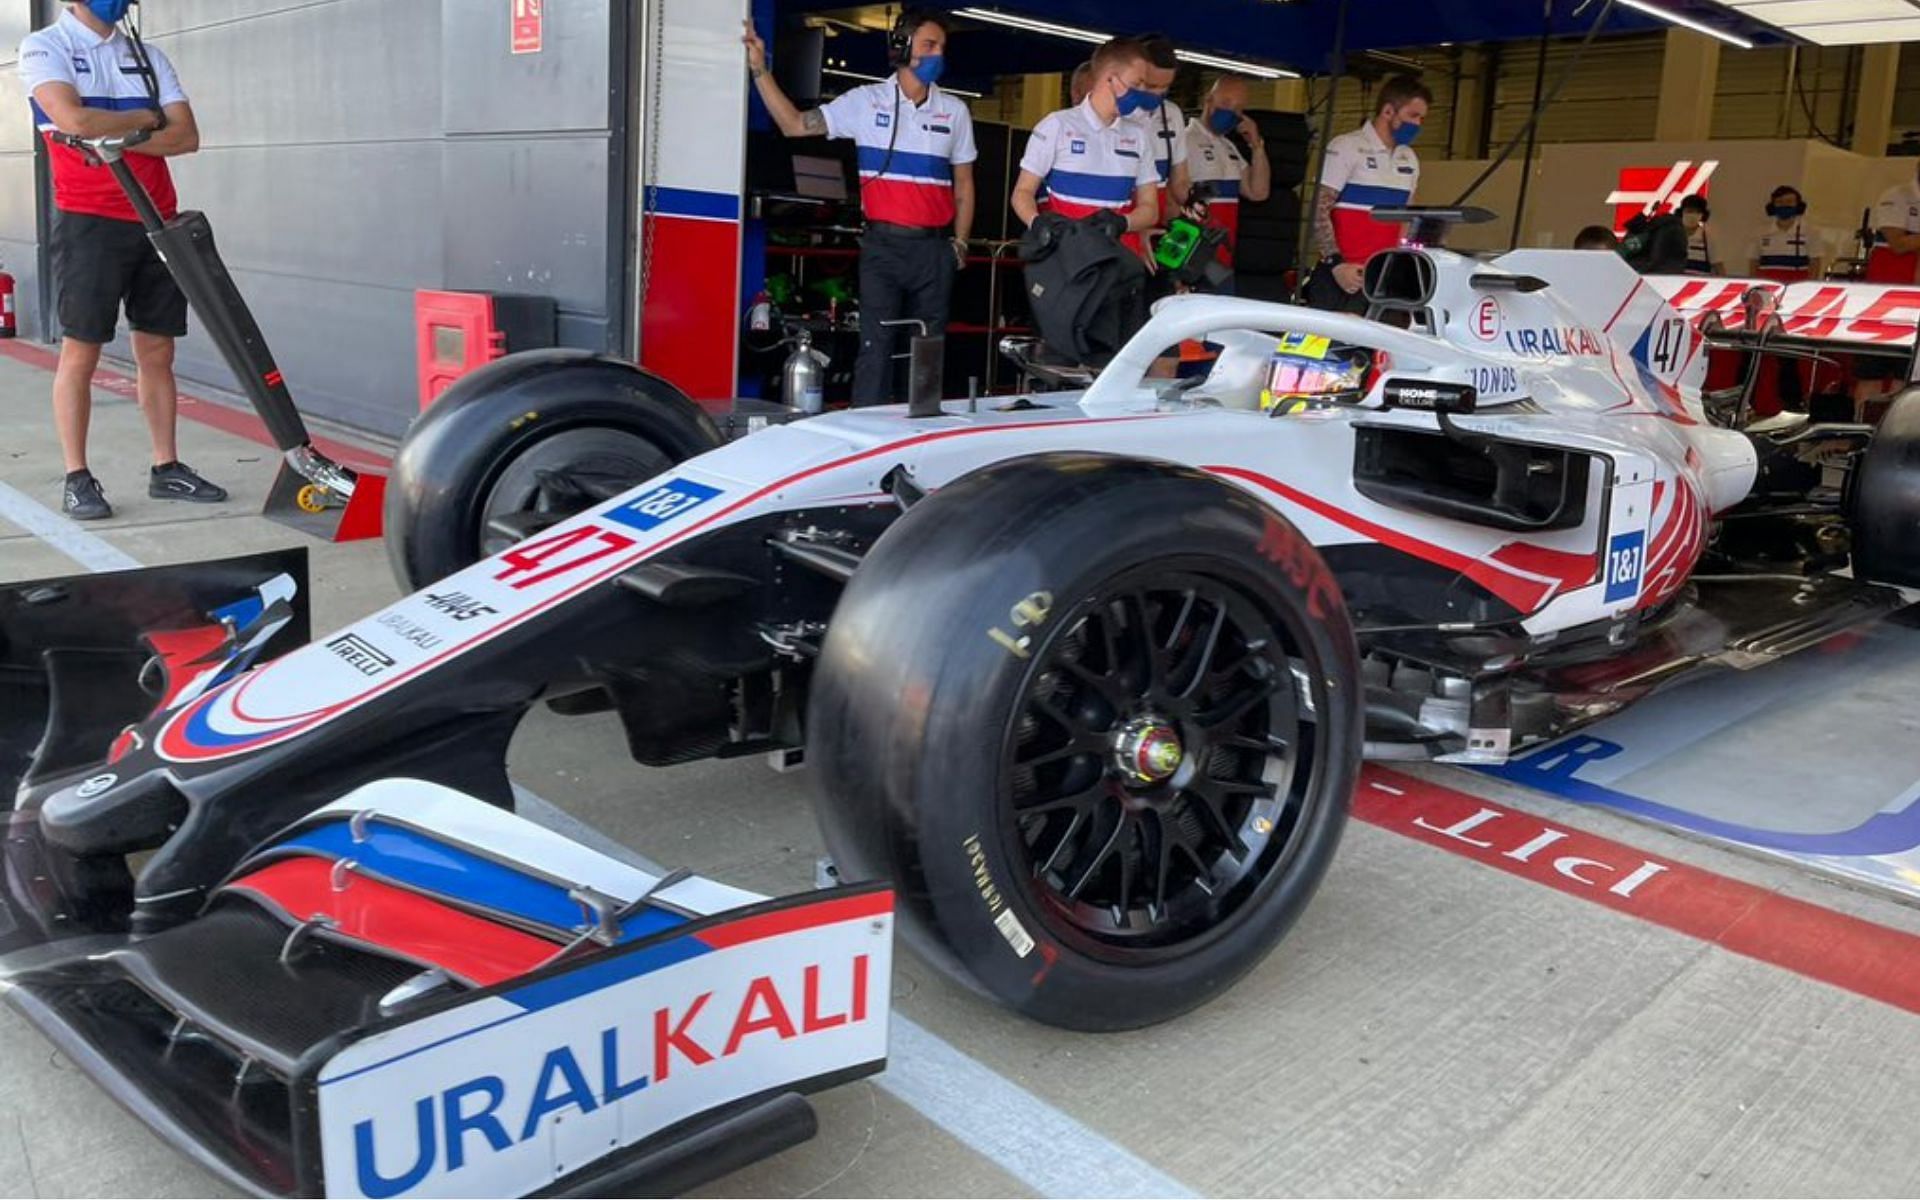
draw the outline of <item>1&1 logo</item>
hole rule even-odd
[[[721,495],[719,489],[680,478],[676,478],[652,488],[638,498],[604,513],[607,519],[640,531],[650,531]]]

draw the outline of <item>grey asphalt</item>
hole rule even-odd
[[[1920,1018],[1360,823],[1353,824],[1322,893],[1274,956],[1217,1003],[1163,1027],[1117,1036],[1072,1035],[1015,1019],[903,955],[895,982],[896,1011],[928,1039],[897,1065],[902,1086],[864,1082],[821,1097],[822,1133],[815,1141],[704,1188],[705,1196],[949,1196],[1084,1192],[1059,1168],[1076,1154],[1131,1156],[1169,1187],[1221,1195],[1913,1195],[1920,1187],[1912,1114],[1920,1109]],[[655,859],[770,893],[810,887],[819,847],[806,773],[776,775],[754,760],[649,770],[632,765],[612,720],[532,715],[510,754],[514,777],[564,812]],[[0,1195],[201,1196],[224,1191],[145,1132],[10,1012],[0,1019]],[[145,499],[140,417],[127,400],[102,392],[95,417],[96,467],[121,515],[86,531],[147,565],[302,543],[300,537],[258,517],[273,459],[259,445],[188,425],[182,457],[235,492],[229,505],[194,509]],[[1920,912],[1801,873],[1455,771],[1433,778],[1657,854],[1917,933]],[[56,508],[60,469],[51,438],[45,372],[0,357],[0,483]],[[316,630],[346,622],[396,594],[377,542],[332,547],[311,543]],[[68,556],[0,517],[0,580],[74,572]],[[1011,1131],[986,1108],[1048,1116]],[[942,1082],[970,1079],[983,1090],[940,1096]],[[930,1117],[901,1097],[935,1095]]]

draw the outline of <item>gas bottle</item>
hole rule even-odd
[[[17,336],[17,320],[14,276],[0,268],[0,339],[13,338]]]
[[[824,391],[826,368],[830,360],[828,356],[812,346],[810,331],[799,328],[790,340],[794,349],[784,363],[782,374],[782,399],[784,404],[805,413],[816,414],[824,411]]]

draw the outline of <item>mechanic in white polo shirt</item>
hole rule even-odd
[[[1880,283],[1914,283],[1920,275],[1920,166],[1916,166],[1915,174],[1883,193],[1874,210],[1872,221],[1877,236],[1867,262],[1866,281]]]
[[[1147,137],[1154,161],[1159,185],[1156,193],[1159,221],[1162,227],[1185,203],[1190,184],[1187,125],[1184,113],[1167,95],[1176,79],[1179,64],[1173,43],[1162,34],[1148,34],[1137,39],[1148,63],[1145,86],[1150,98],[1128,118],[1138,124]]]
[[[850,90],[819,108],[801,112],[778,86],[767,67],[765,46],[748,21],[743,38],[755,86],[778,127],[789,137],[824,136],[855,141],[866,222],[859,262],[861,346],[855,368],[853,400],[856,405],[887,403],[895,398],[894,346],[900,320],[921,320],[932,335],[946,330],[954,273],[963,266],[975,208],[974,161],[978,157],[969,110],[964,102],[934,86],[943,71],[949,18],[935,10],[911,9],[902,12],[889,35],[889,54],[896,71],[891,79]]]
[[[1146,87],[1149,62],[1137,39],[1115,38],[1101,45],[1092,57],[1091,90],[1082,105],[1052,113],[1036,124],[1023,155],[1011,199],[1013,210],[1029,226],[1040,216],[1038,192],[1044,182],[1048,195],[1048,211],[1075,220],[1098,219],[1112,224],[1130,250],[1143,253],[1139,232],[1154,227],[1158,219],[1157,189],[1160,181],[1150,141],[1139,124],[1127,118],[1149,106],[1153,94]]]
[[[1240,201],[1258,203],[1268,199],[1271,187],[1271,168],[1258,125],[1244,113],[1248,100],[1247,77],[1225,74],[1213,84],[1203,111],[1193,120],[1188,131],[1190,179],[1193,185],[1208,185],[1207,224],[1225,231],[1229,238],[1221,261],[1231,267],[1233,247],[1237,239]],[[1237,131],[1245,141],[1252,157],[1244,156],[1228,135]]]
[[[62,341],[53,387],[55,423],[65,460],[63,511],[76,520],[102,519],[113,515],[103,488],[88,468],[87,449],[93,379],[104,345],[113,342],[123,308],[131,330],[130,345],[137,367],[137,392],[152,444],[149,498],[209,503],[226,500],[227,493],[178,461],[175,340],[187,333],[188,304],[113,174],[58,138],[62,135],[93,138],[148,134],[124,160],[166,220],[176,216],[177,197],[166,159],[195,152],[200,142],[193,111],[172,64],[160,49],[135,42],[117,26],[127,16],[131,0],[90,0],[68,4],[55,22],[28,35],[20,45],[18,73],[38,129],[45,135],[55,211],[49,248]]]
[[[1307,288],[1309,302],[1323,308],[1365,308],[1359,295],[1366,261],[1376,253],[1400,244],[1402,225],[1373,220],[1373,209],[1410,205],[1419,181],[1419,161],[1411,147],[1420,132],[1433,97],[1430,90],[1413,77],[1402,75],[1387,79],[1376,96],[1373,118],[1356,130],[1332,139],[1326,150],[1314,216],[1314,240],[1322,260]]]

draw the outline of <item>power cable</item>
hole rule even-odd
[[[1503,148],[1501,152],[1453,203],[1452,207],[1461,207],[1487,182],[1533,132],[1545,111],[1551,107],[1575,74],[1586,53],[1604,26],[1614,7],[1615,0],[1603,0],[1602,7],[1551,92],[1536,104],[1527,122]]]

